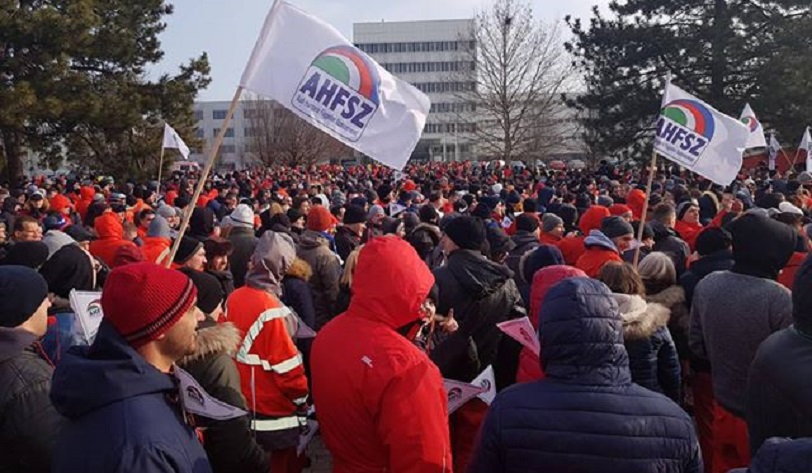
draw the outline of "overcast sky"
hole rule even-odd
[[[167,28],[161,37],[165,59],[152,73],[175,72],[178,66],[205,51],[209,54],[212,82],[208,89],[201,92],[198,100],[229,100],[232,96],[272,1],[267,0],[169,0],[175,7],[175,13],[167,19]],[[353,22],[378,21],[397,21],[469,18],[486,4],[488,0],[290,0],[296,5],[318,16],[341,31],[351,41]],[[568,14],[585,19],[590,17],[592,4],[606,5],[609,0],[531,0],[536,17],[545,21],[562,20]]]

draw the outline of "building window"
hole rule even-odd
[[[226,138],[233,138],[235,135],[234,128],[227,128],[225,135]]]
[[[222,145],[220,148],[219,152],[222,154],[234,154],[236,150],[236,149],[235,145]]]
[[[368,54],[416,52],[441,52],[471,49],[475,48],[475,41],[440,41],[436,42],[421,42],[399,43],[366,43],[356,44],[357,48]]]
[[[259,136],[259,128],[254,127],[250,127],[245,129],[245,136],[248,137],[252,137]]]
[[[227,110],[213,110],[212,113],[212,118],[216,120],[221,120],[225,119],[227,112]]]
[[[199,121],[203,119],[203,111],[201,110],[195,110],[194,113],[194,119],[197,121]]]
[[[205,130],[201,128],[197,128],[195,132],[195,133],[196,138],[204,138],[205,134],[204,131]]]

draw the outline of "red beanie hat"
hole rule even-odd
[[[322,232],[326,231],[334,225],[333,216],[326,207],[319,205],[314,205],[307,214],[307,230]]]
[[[613,216],[622,216],[627,213],[633,213],[630,207],[624,204],[613,204],[609,209],[610,214]]]
[[[108,276],[102,294],[101,302],[104,317],[134,349],[157,339],[171,328],[192,306],[198,292],[190,278],[179,271],[167,269],[153,263],[144,262],[125,265],[115,269]]]

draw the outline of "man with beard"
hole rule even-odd
[[[104,317],[93,345],[86,350],[73,350],[64,356],[54,373],[51,398],[58,412],[68,419],[56,444],[52,466],[52,472],[147,472],[180,471],[195,473],[212,472],[205,452],[196,435],[192,417],[184,410],[174,373],[174,363],[183,357],[195,353],[198,346],[196,328],[203,315],[196,306],[197,292],[191,280],[181,272],[166,269],[152,263],[136,263],[116,268],[108,277],[100,300]]]

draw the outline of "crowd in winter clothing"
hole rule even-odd
[[[647,194],[647,172],[605,164],[589,171],[555,171],[467,162],[412,164],[400,175],[383,166],[272,168],[213,175],[196,195],[199,174],[176,172],[165,181],[142,184],[80,175],[32,179],[21,186],[0,187],[0,443],[0,471],[54,472],[302,472],[310,462],[300,436],[316,422],[336,472],[495,472],[499,471],[636,472],[796,472],[812,470],[812,423],[806,362],[812,359],[812,219],[812,173],[780,175],[761,168],[743,173],[727,188],[671,168],[659,169]],[[475,396],[450,411],[444,380],[469,384],[491,369],[496,397]],[[89,333],[75,296],[95,293],[94,309],[103,313],[97,332]],[[538,350],[505,334],[496,324],[528,322],[539,341]]]

